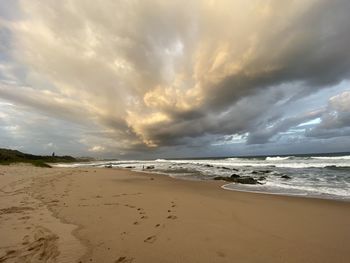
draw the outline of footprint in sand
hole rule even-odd
[[[103,205],[107,206],[114,205],[119,205],[119,203],[104,203]]]
[[[117,263],[129,263],[133,262],[134,258],[124,257],[120,257],[114,262]]]
[[[26,212],[24,211],[34,210],[34,208],[30,207],[8,207],[10,208],[6,208],[0,209],[0,215],[4,214],[21,213]]]
[[[171,215],[170,215],[166,218],[169,219],[174,219],[172,220],[177,219],[177,216]]]
[[[137,225],[141,224],[137,221],[136,221],[132,224]]]
[[[55,262],[59,252],[57,244],[58,236],[57,236],[46,229],[39,226],[35,231],[31,243],[30,240],[31,240],[28,235],[24,236],[22,243],[23,247],[17,250],[11,250],[10,253],[8,251],[5,256],[0,257],[0,262],[7,262],[8,258],[10,260],[15,257],[19,259],[25,259],[19,262],[26,262],[31,259],[37,259],[41,262]]]
[[[222,258],[226,257],[226,254],[225,253],[221,251],[218,251],[216,252],[217,256],[218,256]]]
[[[23,238],[23,240],[22,245],[26,245],[29,244],[30,237],[27,235],[26,234]]]
[[[14,258],[17,251],[15,250],[8,250],[7,252],[6,250],[6,255],[1,257],[0,259],[2,263],[3,262],[6,260],[12,258]],[[3,261],[1,260],[5,260]]]
[[[155,226],[156,228],[161,226],[159,225],[161,224],[156,224]]]
[[[142,216],[141,219],[147,219],[149,217],[145,216]]]
[[[149,243],[154,243],[157,239],[158,238],[154,235],[152,236],[150,236],[145,239],[144,242]]]
[[[24,217],[20,217],[19,220],[27,220],[31,218],[30,216],[22,216]]]

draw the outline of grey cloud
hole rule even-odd
[[[41,153],[50,154],[50,152],[55,151],[61,154],[75,154],[80,155],[84,147],[77,142],[81,132],[77,127],[70,125],[62,121],[57,121],[26,111],[18,111],[17,107],[13,105],[1,105],[0,109],[3,116],[0,119],[0,143],[1,147],[8,147],[36,153]]]
[[[292,22],[286,24],[273,22],[274,16],[264,26],[258,37],[258,43],[255,48],[253,57],[239,70],[231,74],[227,74],[217,83],[206,82],[205,78],[213,73],[204,71],[203,77],[205,96],[203,104],[190,110],[186,115],[191,116],[191,112],[199,112],[203,114],[194,121],[188,118],[188,124],[180,117],[177,108],[165,111],[173,117],[171,125],[167,125],[163,137],[175,138],[187,135],[193,137],[213,132],[212,124],[214,123],[220,127],[222,133],[234,133],[240,131],[233,126],[228,132],[226,122],[236,122],[237,118],[234,114],[231,119],[225,119],[221,122],[211,120],[211,115],[219,115],[227,110],[244,97],[250,98],[261,91],[270,92],[269,87],[286,83],[301,82],[305,88],[294,94],[291,98],[290,103],[303,96],[313,93],[318,89],[333,85],[349,77],[350,59],[350,51],[348,46],[350,33],[350,19],[346,18],[350,10],[350,4],[346,1],[320,1],[291,18]],[[283,131],[294,125],[291,124],[298,121],[291,118],[286,121],[275,125],[279,127],[275,132],[272,130],[263,136],[264,139],[257,140],[252,139],[258,135],[250,135],[250,143],[260,141],[260,143],[266,142],[279,130]],[[159,140],[158,133],[154,130],[158,127],[151,127],[145,130],[150,138],[160,144],[167,144],[169,140]],[[245,126],[242,130],[248,130],[252,119],[247,112],[242,111],[240,115],[244,120]],[[287,4],[281,4],[283,8],[294,7]],[[265,113],[262,109],[260,117],[264,118]],[[178,126],[181,132],[176,131]],[[219,43],[214,38],[213,42]],[[209,50],[208,61],[210,63]],[[233,63],[233,59],[227,63]],[[172,123],[174,127],[171,131]],[[252,125],[255,130],[256,125]]]
[[[106,156],[107,153],[110,156],[118,157],[123,150],[132,152],[138,149],[134,144],[134,147],[129,143],[125,146],[109,133],[107,131],[103,132],[97,127],[93,125],[88,126],[74,123],[57,118],[53,118],[49,115],[44,115],[38,111],[31,111],[24,107],[13,104],[5,103],[0,100],[0,143],[1,147],[14,148],[30,152],[41,154],[50,154],[53,150],[59,154],[69,154],[77,156],[82,156],[86,155],[100,157]],[[91,151],[92,148],[103,149],[103,151]]]
[[[270,111],[270,107],[280,100],[283,95],[279,90],[269,90],[269,92],[260,92],[251,97],[243,98],[225,111],[218,114],[212,113],[205,115],[200,118],[192,119],[193,118],[178,120],[170,125],[156,126],[152,129],[148,130],[146,135],[152,136],[152,139],[159,144],[164,143],[168,145],[189,145],[188,140],[192,140],[200,135],[215,135],[219,136],[228,135],[235,133],[243,134],[248,132],[256,127],[256,123],[261,121],[261,115],[267,115],[270,121],[278,119],[278,117]]]
[[[2,18],[8,20],[12,20],[17,18],[21,15],[20,14],[18,6],[18,0],[13,0],[9,1],[5,0],[0,0],[0,18]]]
[[[248,137],[247,139],[247,143],[250,144],[261,144],[269,142],[270,139],[274,136],[282,132],[288,131],[289,129],[297,126],[302,123],[318,118],[322,115],[323,111],[319,110],[320,111],[311,112],[298,116],[287,118],[280,120],[275,123],[270,127],[264,128],[266,127],[257,127],[255,132],[251,132]]]
[[[350,11],[350,3],[345,0],[338,1],[318,1],[313,5],[292,17],[287,17],[293,20],[286,24],[283,18],[283,11],[270,18],[264,26],[258,37],[258,43],[255,48],[255,56],[240,71],[225,78],[219,83],[217,89],[209,88],[214,91],[208,98],[211,108],[216,106],[221,109],[227,105],[244,96],[254,93],[259,89],[284,83],[299,81],[303,81],[305,86],[315,89],[334,84],[349,77],[350,55],[349,49],[350,35],[350,20],[347,15]],[[297,7],[290,3],[280,3],[272,0],[272,6],[278,6],[282,9]],[[283,21],[273,21],[279,17]]]
[[[69,143],[76,142],[86,137],[85,142],[86,145],[92,144],[97,145],[103,144],[112,152],[116,154],[120,151],[138,151],[147,150],[146,146],[140,143],[133,132],[128,129],[124,122],[115,118],[112,120],[105,116],[100,116],[89,113],[86,108],[70,100],[57,99],[57,94],[46,92],[41,92],[25,87],[20,88],[6,87],[0,85],[0,97],[11,101],[21,106],[15,106],[15,110],[10,114],[17,114],[17,118],[11,118],[13,123],[19,122],[22,127],[27,123],[23,121],[26,117],[19,116],[17,112],[25,112],[32,108],[36,110],[32,113],[42,117],[36,117],[35,121],[29,122],[30,128],[22,128],[23,136],[29,138],[39,138],[39,134],[44,134],[43,139],[48,141],[50,136],[52,140],[58,141],[62,150],[64,144],[70,149]],[[108,127],[115,128],[107,130],[98,123],[104,124]],[[78,143],[80,152],[86,147]],[[79,135],[73,136],[74,132],[70,131],[72,129]],[[46,100],[49,96],[52,100]],[[61,125],[56,124],[58,121]],[[71,150],[78,153],[79,151]],[[99,118],[99,122],[95,121]],[[67,129],[66,127],[72,127]]]
[[[306,136],[310,137],[321,138],[328,138],[339,137],[350,136],[350,91],[345,91],[330,98],[327,109],[321,117],[321,122],[315,127],[307,130]]]
[[[318,128],[314,129],[310,129],[306,131],[306,135],[307,137],[311,137],[323,139],[327,139],[339,137],[345,137],[350,136],[350,128],[348,127],[340,129],[335,128],[333,129],[320,129]]]
[[[86,113],[79,105],[73,101],[69,100],[63,101],[56,101],[57,95],[53,93],[49,93],[41,92],[31,88],[27,87],[22,87],[12,86],[0,84],[0,97],[9,101],[16,103],[20,105],[34,108],[38,110],[47,115],[66,120],[69,120],[75,123],[84,123],[87,121],[84,117]],[[57,97],[61,99],[63,98]]]

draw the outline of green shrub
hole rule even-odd
[[[52,168],[51,166],[44,162],[40,160],[34,160],[29,162],[34,166],[39,167]]]

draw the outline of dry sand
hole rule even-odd
[[[24,165],[0,166],[0,262],[192,262],[350,262],[350,203],[336,201],[276,196],[228,191],[220,188],[220,182],[198,182],[178,180],[160,175],[145,174],[113,169],[96,169],[36,168]]]

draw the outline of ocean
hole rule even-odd
[[[350,155],[336,156],[295,156],[271,157],[267,156],[261,157],[209,158],[211,159],[181,159],[133,160],[100,161],[87,163],[65,164],[57,165],[63,167],[87,167],[85,166],[120,168],[130,169],[136,171],[143,171],[167,175],[175,178],[187,180],[213,180],[216,176],[227,177],[233,176],[246,178],[249,177],[254,178],[259,183],[251,185],[224,181],[222,188],[228,190],[253,192],[284,195],[300,196],[350,201]]]

